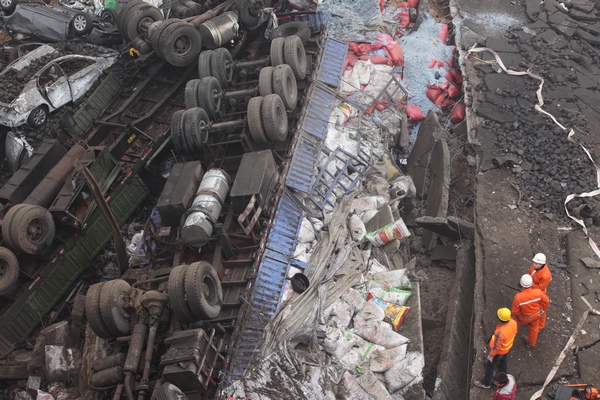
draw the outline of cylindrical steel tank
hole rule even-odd
[[[83,146],[75,144],[64,156],[48,173],[44,179],[40,183],[22,203],[36,205],[46,208],[50,206],[64,185],[66,179],[74,168],[73,163],[85,153],[86,150]]]
[[[222,209],[223,204],[230,189],[231,184],[231,180],[228,174],[224,171],[220,169],[212,169],[207,172],[200,184],[181,231],[181,238],[183,242],[191,246],[200,247],[207,243],[212,234],[214,225],[217,221]]]
[[[212,49],[223,46],[223,45],[237,36],[239,28],[237,12],[229,11],[217,17],[201,24],[198,28],[201,34],[202,42],[207,48]]]
[[[124,367],[124,370],[130,372],[136,372],[138,367],[140,358],[145,341],[147,330],[146,325],[142,324],[136,324],[133,329],[130,340],[129,347]]]
[[[118,353],[113,355],[97,359],[93,361],[92,367],[92,371],[96,372],[111,368],[118,366],[123,367],[126,357],[126,353]]]
[[[100,388],[113,386],[117,384],[122,383],[124,378],[124,374],[123,367],[117,366],[112,368],[106,369],[93,373],[90,380],[90,384],[91,386]]]

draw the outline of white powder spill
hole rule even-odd
[[[498,12],[480,12],[472,14],[467,12],[463,12],[463,21],[468,27],[481,34],[487,36],[502,36],[510,27],[523,25],[527,23],[527,20],[523,18],[518,18],[509,14]]]

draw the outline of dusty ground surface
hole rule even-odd
[[[518,386],[517,399],[527,399],[540,388],[585,310],[579,294],[586,291],[581,281],[591,290],[586,297],[593,305],[596,298],[594,290],[598,290],[598,270],[587,269],[578,259],[594,254],[579,229],[567,219],[562,205],[567,194],[595,190],[595,171],[582,149],[567,141],[567,133],[533,109],[537,83],[530,78],[501,76],[488,66],[478,66],[477,60],[469,59],[466,63],[473,110],[470,121],[471,136],[479,146],[476,191],[476,220],[478,252],[474,344],[477,356],[474,361],[472,382],[483,377],[483,362],[487,354],[486,341],[496,325],[495,311],[500,307],[509,307],[516,291],[504,285],[516,287],[521,274],[526,273],[534,253],[543,252],[547,255],[554,278],[547,292],[551,300],[546,329],[540,333],[537,346],[529,351],[525,346],[526,327],[521,327],[509,358],[509,372],[516,377]],[[548,2],[546,8],[539,9],[539,2],[459,1],[458,21],[463,51],[478,43],[497,50],[508,67],[521,71],[530,68],[546,79],[544,94],[547,109],[568,127],[575,127],[579,141],[589,147],[593,155],[598,153],[598,140],[593,105],[597,104],[597,92],[589,89],[597,86],[583,81],[589,74],[592,80],[597,78],[598,50],[572,31],[562,32],[557,21],[569,19]],[[569,349],[552,382],[599,383],[597,358],[600,318],[591,314],[575,342],[579,352]],[[472,387],[471,399],[490,399],[492,391]],[[596,223],[595,201],[586,200],[592,211],[585,218],[588,225]],[[514,157],[517,168],[501,168],[505,156]],[[563,52],[577,56],[557,60],[555,54]],[[598,19],[593,9],[588,11],[593,25]],[[489,55],[476,54],[478,58],[489,60]],[[525,33],[522,26],[527,26],[534,34]]]

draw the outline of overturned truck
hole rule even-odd
[[[235,53],[240,37],[228,48],[216,46],[199,53],[193,65],[176,67],[153,56],[128,82],[105,80],[67,125],[70,134],[85,137],[85,146],[74,146],[68,151],[55,141],[47,140],[28,164],[0,192],[8,190],[13,196],[4,195],[7,213],[3,225],[3,241],[18,253],[17,279],[5,293],[0,319],[0,357],[5,357],[37,329],[41,319],[50,324],[63,309],[72,306],[71,323],[75,348],[82,337],[77,328],[89,323],[81,349],[83,356],[78,376],[79,394],[87,398],[170,398],[177,394],[197,398],[218,397],[220,389],[242,374],[268,320],[279,304],[301,218],[301,209],[286,193],[286,179],[302,186],[314,181],[314,159],[319,152],[334,94],[326,86],[338,84],[346,54],[346,44],[322,37],[318,19],[310,20],[308,37],[289,35],[266,42],[259,33],[246,51]],[[149,193],[144,175],[155,175],[159,157],[175,159],[157,203],[143,227],[139,242],[129,259],[122,252],[122,239],[117,229]],[[85,295],[78,294],[88,286],[78,278],[113,236],[121,273],[119,279],[94,278]],[[49,200],[32,208],[27,199],[34,191],[42,191]],[[26,253],[26,244],[40,243],[38,252]],[[92,107],[97,98],[111,98],[107,105]],[[28,177],[47,177],[35,186]],[[31,369],[28,376],[35,376],[40,370]],[[43,316],[55,310],[50,319]],[[44,190],[50,184],[55,191]]]

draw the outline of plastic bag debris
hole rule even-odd
[[[359,400],[370,399],[372,398],[369,393],[364,390],[358,383],[354,377],[347,370],[343,376],[344,380],[344,384],[348,391],[350,395],[349,399],[355,400]]]
[[[384,288],[380,286],[372,285],[367,296],[367,300],[378,299],[401,306],[405,306],[411,294],[411,290],[403,287],[392,287]]]
[[[355,242],[360,242],[364,237],[366,233],[366,229],[365,225],[357,214],[352,214],[349,219],[348,223],[348,227],[352,238]]]
[[[315,234],[313,227],[311,223],[307,218],[303,218],[301,225],[299,234],[298,239],[299,243],[310,243],[314,241],[316,239]]]
[[[401,199],[405,197],[413,198],[416,197],[416,188],[412,179],[409,175],[404,175],[396,178],[391,182],[390,187],[390,191],[394,198],[399,198]]]
[[[358,198],[353,200],[350,206],[351,210],[357,212],[371,210],[378,210],[382,208],[388,200],[385,196],[367,196],[366,197]]]
[[[407,350],[407,344],[406,344],[390,349],[383,349],[385,350],[378,349],[374,351],[371,355],[369,362],[369,369],[374,372],[384,372],[390,369],[395,365],[399,363],[405,358]]]
[[[48,393],[47,393],[43,391],[39,390],[37,391],[36,400],[54,400],[54,397]]]
[[[410,121],[416,122],[421,121],[425,119],[425,117],[419,107],[415,105],[409,104],[406,108],[406,115],[412,120]]]
[[[423,355],[417,352],[408,352],[403,362],[395,365],[384,374],[387,389],[392,393],[400,389],[420,383],[423,379],[422,372],[424,365],[424,360]]]
[[[466,113],[466,108],[464,104],[459,102],[455,104],[451,112],[450,120],[453,124],[457,124],[464,120]]]
[[[359,310],[363,308],[366,303],[364,296],[360,292],[356,290],[351,288],[341,296],[341,299],[351,305],[355,310]]]
[[[355,325],[352,331],[364,339],[373,343],[389,348],[393,348],[409,342],[409,339],[398,333],[393,330],[389,323],[382,321],[370,321],[362,323],[358,323],[355,317]],[[376,304],[375,307],[379,308]],[[383,314],[384,312],[380,309]]]
[[[394,240],[410,236],[410,233],[404,222],[402,218],[400,218],[392,223],[387,225],[384,227],[372,232],[366,234],[365,237],[368,240],[376,247],[380,247]]]
[[[362,309],[360,310],[354,318],[354,325],[365,325],[373,321],[381,321],[384,319],[385,315],[384,311],[379,307],[375,304],[371,302],[366,302]]]
[[[407,288],[411,287],[411,283],[406,273],[406,269],[400,269],[391,271],[387,270],[382,272],[375,273],[374,269],[370,270],[374,272],[370,277],[369,288],[376,286],[379,286],[385,288],[399,287],[403,287]]]
[[[398,305],[378,298],[374,298],[369,301],[379,306],[383,310],[385,315],[384,322],[388,323],[392,326],[395,331],[398,331],[404,319],[410,308],[402,305]]]

